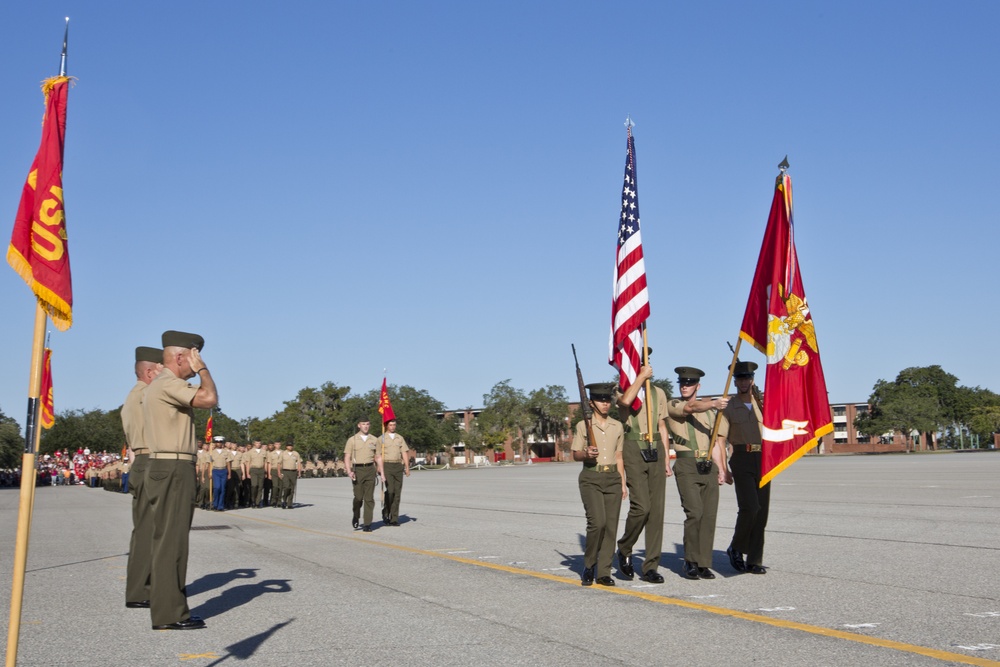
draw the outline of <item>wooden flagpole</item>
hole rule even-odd
[[[733,353],[733,357],[729,369],[722,396],[727,397],[729,391],[737,360],[739,351],[742,341],[742,337],[737,337],[737,343]],[[711,462],[716,440],[721,422],[722,412],[721,410],[717,412],[713,427],[708,455],[708,460]]]
[[[36,479],[35,468],[36,451],[40,438],[39,418],[42,365],[47,315],[40,302],[36,306],[30,375],[25,445],[25,451],[22,458],[20,494],[15,550],[9,626],[6,659],[6,667],[15,667],[16,663],[23,598],[23,593]]]
[[[645,385],[645,394],[646,400],[645,405],[647,416],[647,425],[646,440],[652,445],[654,440],[653,433],[652,411],[648,402],[655,396],[652,392],[651,380],[647,378]],[[644,324],[642,328],[643,344],[643,365],[649,366],[649,351],[647,337],[647,329]],[[666,449],[666,443],[664,445]]]

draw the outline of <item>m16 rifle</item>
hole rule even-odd
[[[586,452],[586,458],[595,458],[595,456],[591,456],[591,450],[597,448],[597,442],[593,430],[592,422],[593,412],[589,402],[584,381],[575,350],[575,344],[571,344],[573,353],[580,396],[580,401],[583,418],[586,428],[586,432],[588,444]]]

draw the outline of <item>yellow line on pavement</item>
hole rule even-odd
[[[983,658],[873,637],[781,619],[630,589],[594,586],[591,590],[639,598],[654,603],[685,608],[796,631],[915,654],[939,660],[983,667],[1000,667],[1000,662]],[[310,529],[261,518],[235,515],[231,518],[244,519],[322,536],[357,542],[440,559],[445,559],[469,565],[581,587],[580,581],[576,579],[445,553],[378,541],[368,538]]]

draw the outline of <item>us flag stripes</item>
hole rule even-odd
[[[620,386],[623,392],[634,382],[642,362],[643,332],[650,310],[641,239],[634,142],[631,132],[632,123],[628,122],[627,150],[620,216],[617,231],[617,246],[614,278],[609,363],[618,370]],[[639,410],[646,394],[641,389],[631,408]]]

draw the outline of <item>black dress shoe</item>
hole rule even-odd
[[[362,532],[372,532],[372,530],[371,525],[365,525],[362,530]]]
[[[698,575],[698,568],[696,564],[685,560],[682,573],[685,578],[694,580],[699,578]]]
[[[603,576],[605,577],[600,577],[595,580],[595,583],[602,586],[612,587],[616,585],[614,580],[609,576]]]
[[[742,554],[736,551],[732,545],[730,545],[726,552],[728,556],[733,569],[740,573],[746,572],[747,570]]]
[[[595,568],[590,567],[584,569],[581,582],[583,586],[589,586],[593,584],[595,576]]]
[[[150,604],[149,600],[144,600],[142,601],[126,602],[125,604],[126,608],[149,608]]]
[[[352,521],[352,526],[354,530],[358,530],[360,528],[359,519],[357,518],[353,518]]]
[[[642,578],[645,582],[656,584],[660,584],[664,583],[664,578],[658,571],[654,570],[643,574]]]
[[[192,616],[187,620],[161,625],[153,625],[152,630],[182,630],[203,629],[207,627],[204,621],[200,618],[196,616]]]
[[[766,570],[763,566],[759,565],[751,565],[747,567],[747,572],[754,574],[759,574],[761,575],[766,574]]]
[[[387,524],[390,526],[396,527],[400,526],[399,522],[394,520],[395,521],[391,521]]]
[[[711,571],[709,568],[705,568],[699,567],[698,570],[698,577],[701,579],[715,579],[715,575]]]
[[[619,570],[624,577],[630,580],[634,579],[634,569],[630,561],[630,556],[625,556],[619,548],[617,555]]]

